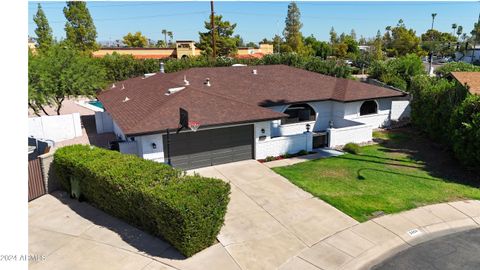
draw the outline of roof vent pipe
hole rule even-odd
[[[204,84],[207,86],[211,86],[210,81],[209,77],[208,79],[207,77]]]
[[[164,67],[164,63],[162,62],[160,62],[160,73],[165,73]]]
[[[255,69],[253,69],[252,72],[254,75],[257,75],[257,70]]]

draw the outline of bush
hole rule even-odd
[[[265,159],[266,162],[274,161],[278,159],[277,158],[273,156],[267,156]]]
[[[466,166],[470,168],[480,170],[480,96],[470,95],[455,109],[451,118],[451,126],[453,149],[456,157]]]
[[[460,62],[452,62],[444,65],[434,70],[434,73],[441,77],[445,77],[447,75],[452,72],[461,72],[466,71],[464,72],[480,71],[480,67],[468,63]]]
[[[353,154],[359,154],[360,152],[360,146],[358,144],[354,143],[348,143],[343,147],[343,151]]]
[[[309,153],[305,150],[301,150],[294,155],[298,156],[306,155]]]
[[[194,176],[186,176],[182,172],[164,164],[142,159],[132,155],[126,155],[113,151],[81,145],[65,146],[57,150],[54,155],[53,167],[65,189],[70,191],[70,179],[78,180],[82,196],[93,205],[112,215],[153,234],[164,238],[186,256],[190,256],[212,244],[223,224],[229,198],[229,184],[217,179]]]

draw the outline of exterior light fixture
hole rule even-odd
[[[306,129],[308,133],[310,130],[311,125],[310,124],[306,124]]]
[[[156,149],[157,147],[156,143],[153,143],[151,144],[153,149]]]
[[[265,129],[263,127],[261,130],[262,135],[263,134],[265,133]]]
[[[329,128],[333,128],[334,124],[333,120],[330,120],[329,123]]]

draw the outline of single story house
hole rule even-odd
[[[391,121],[409,116],[409,96],[404,92],[352,80],[332,77],[284,65],[244,66],[195,68],[177,72],[149,74],[116,83],[98,95],[98,100],[104,104],[105,112],[96,112],[97,132],[114,132],[120,140],[118,147],[120,151],[160,162],[168,162],[175,167],[190,169],[248,159],[258,159],[327,146],[332,147],[343,145],[349,142],[362,143],[372,141],[372,130],[379,127],[388,126]],[[177,132],[180,121],[180,109],[188,112],[188,120],[200,125],[197,133],[185,128]]]
[[[480,95],[480,72],[451,72],[450,76],[460,83],[462,85],[468,88],[468,91],[472,94]]]

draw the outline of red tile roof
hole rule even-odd
[[[183,108],[189,111],[190,120],[200,121],[202,126],[210,126],[278,119],[286,115],[263,107],[272,105],[324,100],[334,100],[342,102],[389,97],[405,96],[405,93],[386,88],[347,79],[336,78],[283,65],[267,65],[263,66],[197,68],[166,74],[158,73],[153,76],[146,78],[139,77],[115,83],[115,87],[102,92],[98,97],[106,109],[124,132],[129,135],[136,134],[162,132],[169,128],[177,128],[179,120],[179,107]],[[185,77],[190,84],[180,91],[170,95],[164,95],[169,88],[182,87]],[[206,77],[210,79],[211,87],[204,84]],[[253,74],[253,70],[257,70],[257,75]],[[127,96],[129,101],[123,102]]]
[[[463,85],[467,85],[469,88],[470,93],[480,95],[480,72],[452,72],[451,74],[457,81]]]

